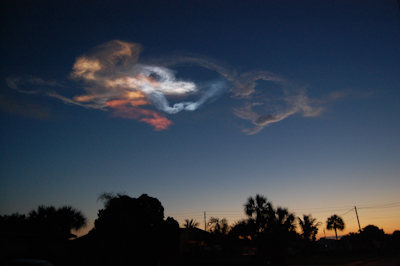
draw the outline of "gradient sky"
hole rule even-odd
[[[26,213],[40,205],[71,205],[80,210],[90,219],[90,225],[79,236],[90,230],[102,203],[95,201],[101,192],[123,192],[133,198],[145,193],[160,200],[165,209],[165,216],[172,216],[182,224],[183,220],[195,218],[204,229],[203,216],[225,218],[232,223],[244,217],[243,206],[249,196],[264,195],[276,206],[287,207],[298,216],[309,213],[323,223],[332,214],[342,215],[347,227],[343,234],[359,230],[353,206],[357,206],[362,228],[373,223],[389,234],[400,228],[400,9],[396,0],[356,1],[299,1],[1,1],[0,118],[0,214]],[[325,236],[321,226],[318,236]]]

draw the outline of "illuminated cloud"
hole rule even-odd
[[[250,121],[255,127],[243,130],[248,134],[254,134],[270,124],[278,122],[291,115],[298,113],[304,116],[317,116],[323,111],[322,102],[312,101],[308,98],[304,89],[297,88],[282,77],[266,71],[251,71],[244,73],[239,73],[231,68],[212,60],[193,56],[176,56],[168,58],[159,58],[147,63],[139,62],[139,58],[142,48],[137,44],[114,40],[95,48],[92,53],[77,58],[72,68],[71,79],[81,84],[84,92],[71,98],[60,94],[53,89],[51,90],[45,88],[62,86],[62,84],[31,77],[25,78],[8,78],[7,83],[10,88],[27,94],[40,93],[59,99],[65,103],[77,105],[84,107],[109,111],[115,116],[137,120],[153,126],[155,130],[164,130],[173,124],[165,115],[174,114],[184,111],[193,111],[209,101],[213,100],[222,93],[230,92],[232,97],[244,100],[244,106],[234,109],[234,114],[240,118]],[[219,79],[199,85],[191,81],[178,80],[170,67],[178,65],[196,65],[216,72],[220,75]],[[281,88],[283,96],[280,100],[283,104],[271,104],[273,99],[260,97],[267,89],[258,87],[257,81],[271,82]],[[170,104],[171,100],[181,99],[187,97],[198,99],[195,101],[182,101]],[[39,88],[26,90],[20,88],[26,84]],[[340,98],[338,93],[330,98]]]
[[[172,58],[166,58],[155,60],[156,63],[168,66],[181,65],[195,65],[203,67],[216,72],[222,77],[228,81],[230,86],[229,91],[233,97],[244,100],[244,106],[234,109],[234,114],[240,118],[251,121],[256,126],[252,128],[245,128],[243,131],[250,135],[257,133],[269,124],[281,121],[291,115],[298,113],[306,117],[318,116],[326,109],[322,106],[323,102],[336,100],[332,98],[325,100],[313,100],[309,99],[305,89],[297,87],[284,78],[280,76],[267,71],[250,71],[241,74],[227,66],[209,59],[202,58],[194,56],[175,56]],[[261,95],[265,92],[265,88],[258,88],[258,81],[265,81],[278,85],[283,93],[283,98],[280,99],[284,104],[271,104],[275,99],[263,99]]]
[[[257,102],[255,103],[247,102],[244,107],[235,109],[234,112],[237,116],[243,119],[250,120],[256,127],[244,129],[244,133],[245,132],[250,135],[257,133],[261,130],[266,126],[270,124],[278,122],[294,114],[298,113],[306,117],[311,117],[320,115],[323,112],[324,108],[318,104],[312,104],[310,99],[306,95],[305,90],[297,89],[290,89],[284,88],[284,97],[282,98],[283,104],[279,105],[272,105],[273,109],[276,109],[275,114],[255,112],[253,109],[264,105],[264,103]],[[289,86],[287,83],[283,86]]]

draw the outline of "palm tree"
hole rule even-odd
[[[209,221],[210,228],[210,232],[214,233],[215,234],[227,234],[229,230],[229,228],[227,220],[224,217],[223,219],[215,218],[211,217]]]
[[[56,210],[54,206],[48,206],[40,205],[39,207],[38,205],[37,211],[35,210],[30,211],[28,214],[28,219],[41,220],[45,220],[54,219],[56,212]]]
[[[277,228],[278,229],[284,232],[290,232],[295,231],[296,227],[295,222],[295,217],[293,213],[289,213],[288,209],[286,208],[278,207],[276,211],[275,224]]]
[[[185,222],[184,227],[187,228],[197,228],[199,225],[199,223],[192,219],[191,220],[187,219],[185,219]]]
[[[102,192],[99,196],[97,200],[98,202],[99,200],[102,201],[104,204],[104,208],[110,207],[109,206],[109,205],[112,199],[118,198],[122,196],[125,196],[125,193],[121,193],[107,192]]]
[[[264,231],[273,218],[275,218],[275,213],[273,209],[272,203],[267,200],[267,198],[261,195],[257,194],[255,198],[249,197],[246,204],[244,206],[244,210],[247,216],[254,219],[257,226],[257,231],[260,233]]]
[[[345,226],[345,225],[341,217],[340,217],[335,214],[328,218],[327,223],[327,230],[335,230],[336,240],[338,239],[337,234],[337,230],[344,230]]]
[[[60,225],[70,232],[71,230],[75,230],[77,231],[81,229],[82,228],[86,227],[87,223],[87,219],[83,214],[82,212],[70,206],[63,206],[57,209],[57,218]]]
[[[316,220],[318,219],[312,218],[311,214],[309,215],[304,215],[303,213],[303,221],[299,216],[298,219],[299,223],[302,230],[302,237],[305,239],[307,239],[315,241],[316,239],[316,235],[318,231],[318,226],[322,223],[320,222],[316,223]]]
[[[56,217],[57,209],[53,206],[49,206],[42,205],[38,206],[37,210],[33,210],[28,213],[28,220],[35,225],[36,228],[47,228],[47,231],[53,228],[53,230],[56,223],[57,218]]]
[[[71,235],[71,230],[79,230],[87,225],[87,219],[81,212],[70,206],[64,206],[57,209],[53,206],[48,206],[40,205],[37,210],[33,210],[29,212],[28,216],[28,220],[32,222],[39,231],[44,231],[50,234],[55,234],[64,237],[68,238],[74,235]]]
[[[256,229],[255,221],[251,218],[247,219],[243,219],[234,223],[231,228],[229,234],[235,238],[241,238],[252,239],[253,236],[256,235],[257,227]]]

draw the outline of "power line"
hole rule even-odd
[[[364,208],[379,208],[394,207],[398,207],[400,206],[400,202],[395,202],[397,203],[388,203],[378,204],[362,205],[358,205],[359,207],[359,209]]]
[[[400,202],[394,202],[390,203],[373,204],[365,205],[358,205],[357,208],[359,210],[363,210],[361,213],[361,217],[365,218],[367,217],[365,211],[368,211],[368,213],[375,212],[384,212],[388,209],[393,209],[400,208]],[[330,213],[334,212],[345,211],[341,216],[347,215],[349,213],[353,210],[353,207],[347,206],[343,206],[339,207],[325,207],[327,208],[322,207],[314,208],[299,209],[289,210],[293,213],[306,212],[321,214],[322,213]],[[203,216],[203,211],[198,211],[194,212],[190,212],[174,213],[168,215],[178,219],[186,218],[188,217],[201,219]],[[222,214],[226,217],[235,217],[240,216],[247,217],[243,211],[227,211],[208,211],[207,212],[215,214],[215,213]]]
[[[354,211],[353,210],[353,208],[352,208],[343,214],[339,215],[340,216],[342,217],[350,212]]]
[[[347,219],[346,220],[347,223],[356,219],[356,217],[351,218]]]
[[[399,208],[400,206],[400,205],[398,206],[392,205],[394,206],[381,206],[361,207],[358,209],[375,209],[379,208],[380,209],[395,208]]]
[[[383,217],[368,217],[368,219],[380,219],[395,218],[399,218],[400,220],[400,216],[387,216]]]

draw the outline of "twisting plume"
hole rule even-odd
[[[114,116],[137,120],[153,126],[155,130],[165,130],[173,123],[165,116],[183,111],[193,111],[224,92],[230,92],[232,97],[244,100],[244,106],[234,109],[234,114],[240,118],[251,121],[255,127],[243,130],[248,134],[255,134],[267,125],[280,121],[293,114],[299,113],[305,116],[316,116],[324,109],[308,98],[305,90],[296,88],[283,78],[265,71],[251,71],[241,74],[234,70],[212,60],[191,56],[178,56],[170,58],[154,59],[151,64],[138,61],[142,49],[139,44],[124,42],[117,40],[113,40],[94,49],[92,53],[77,57],[70,74],[71,79],[81,84],[84,92],[71,98],[61,95],[53,89],[44,90],[43,87],[52,88],[63,86],[60,82],[52,81],[45,81],[39,78],[29,77],[22,78],[20,77],[8,78],[7,83],[10,88],[27,94],[40,93],[59,99],[68,104],[78,105],[83,107],[111,111]],[[196,65],[217,72],[220,78],[201,85],[188,81],[177,79],[170,67],[183,64]],[[263,110],[265,99],[259,99],[261,89],[256,88],[259,80],[271,82],[281,87],[284,96],[280,100],[285,104]],[[194,101],[180,101],[170,104],[172,100],[185,98],[198,99]],[[21,86],[41,87],[40,89],[32,90],[21,89]]]

